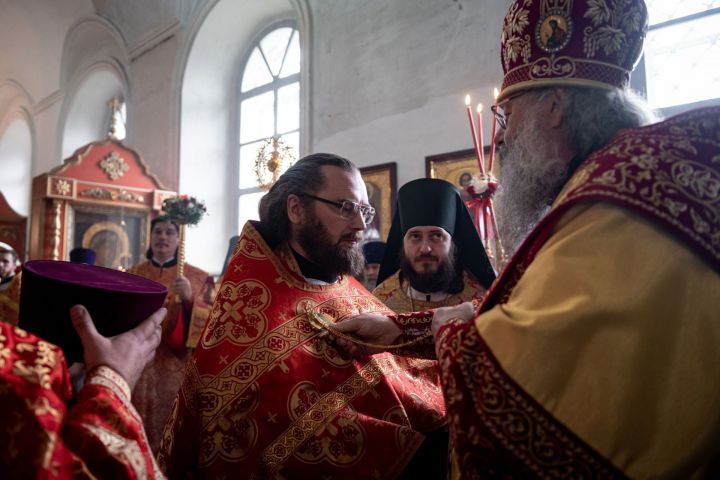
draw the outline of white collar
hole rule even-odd
[[[439,302],[444,301],[448,298],[450,294],[442,291],[438,292],[433,292],[429,293],[421,292],[408,285],[407,295],[415,300],[435,302]]]

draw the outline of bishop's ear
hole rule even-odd
[[[549,112],[547,112],[547,120],[550,126],[554,128],[558,128],[562,126],[564,114],[564,110],[563,106],[565,99],[566,92],[563,90],[558,88],[554,88],[548,100],[549,104]]]

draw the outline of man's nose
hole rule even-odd
[[[494,139],[491,139],[495,142],[496,148],[501,146],[504,142],[504,137],[506,130],[506,129],[501,127],[497,129]]]
[[[359,214],[354,215],[353,219],[350,224],[351,228],[355,229],[356,230],[364,230],[367,228],[367,224],[365,223],[363,215],[361,213],[357,213]]]
[[[432,247],[429,240],[427,239],[423,239],[420,246],[421,252],[428,253],[432,251]]]

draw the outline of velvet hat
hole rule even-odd
[[[112,269],[79,263],[47,260],[33,260],[25,263],[23,267],[19,312],[19,326],[24,329],[62,348],[69,364],[83,360],[83,349],[79,338],[71,322],[69,311],[73,305],[82,304],[87,308],[99,333],[107,337],[113,336],[132,329],[161,307],[167,294],[167,287],[143,277]]]
[[[377,264],[381,263],[386,249],[386,245],[385,242],[379,241],[370,241],[363,244],[362,248],[365,259],[365,264]]]
[[[520,91],[532,88],[559,86],[582,86],[598,88],[622,88],[628,85],[630,74],[641,54],[648,23],[647,8],[643,0],[513,0],[504,19],[501,37],[501,54],[504,79],[497,103]]]
[[[378,285],[393,274],[400,268],[399,255],[403,247],[404,236],[409,229],[416,226],[439,226],[450,234],[457,249],[459,263],[477,279],[485,288],[489,288],[495,278],[495,274],[474,224],[457,188],[445,180],[422,178],[407,183],[399,189],[397,204],[387,241],[386,249],[377,280]]]

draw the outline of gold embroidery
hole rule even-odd
[[[392,356],[375,356],[374,358],[333,391],[324,395],[308,409],[264,450],[262,456],[262,463],[270,468],[268,474],[273,474],[293,453],[319,429],[328,423],[333,416],[340,410],[347,407],[352,400],[371,389],[380,382],[384,376],[394,375],[404,370],[394,361]]]
[[[226,280],[222,284],[218,292],[209,317],[208,324],[202,339],[202,345],[207,348],[211,348],[225,341],[238,345],[245,345],[253,342],[264,335],[268,324],[268,320],[264,312],[271,303],[271,293],[267,286],[257,280],[246,280],[236,283]]]
[[[256,385],[252,384],[233,404],[227,415],[220,416],[204,427],[199,464],[201,468],[214,462],[217,456],[227,461],[234,462],[242,460],[254,449],[258,438],[259,428],[251,414],[257,408],[260,396]],[[202,401],[212,401],[218,397],[206,389],[202,396]]]
[[[538,78],[549,77],[554,78],[562,76],[567,77],[574,76],[576,67],[574,60],[570,57],[558,57],[552,56],[551,58],[545,57],[540,58],[533,63],[530,69],[530,78]]]
[[[501,35],[501,45],[503,45],[503,59],[506,70],[510,69],[511,63],[516,61],[518,57],[522,57],[524,63],[526,64],[531,54],[531,44],[529,35],[521,36],[522,32],[529,24],[529,7],[532,3],[532,0],[525,0],[521,7],[519,2],[512,5],[505,18],[503,28]]]
[[[627,55],[632,49],[628,48],[627,39],[632,38],[634,33],[641,31],[645,26],[643,22],[644,17],[643,13],[636,3],[619,0],[588,0],[588,8],[584,15],[585,18],[591,19],[594,27],[587,27],[584,31],[584,53],[589,58],[594,57],[597,51],[602,49],[607,56],[615,54],[619,57],[623,54]]]
[[[14,362],[13,367],[13,374],[20,376],[29,382],[37,384],[43,388],[47,389],[51,389],[50,375],[56,362],[56,353],[55,348],[45,341],[39,340],[36,344],[19,342],[15,345],[15,349],[18,353],[35,352],[36,354],[33,366],[27,366],[25,359],[19,359]],[[17,328],[16,331],[21,331]]]
[[[126,381],[122,376],[112,369],[104,365],[101,365],[88,372],[86,382],[88,384],[96,384],[104,386],[112,390],[123,402],[126,406],[130,405],[131,391]]]
[[[339,466],[352,464],[364,454],[367,437],[366,431],[358,421],[358,414],[351,406],[347,405],[335,412],[328,424],[324,425],[322,438],[315,436],[299,447],[295,454],[298,458],[310,463],[317,463],[324,460],[333,465]],[[291,390],[288,400],[288,409],[292,423],[297,421],[302,415],[313,407],[322,398],[316,386],[310,382],[301,381]]]
[[[97,437],[113,457],[124,459],[123,463],[127,466],[131,467],[138,479],[147,479],[147,466],[145,462],[145,457],[140,447],[136,441],[129,440],[111,431],[96,425],[86,423],[82,426]]]
[[[265,253],[263,251],[262,247],[259,246],[257,242],[253,239],[246,235],[243,235],[240,240],[236,245],[233,256],[239,253],[251,259],[260,260],[266,257]]]
[[[312,329],[299,314],[289,322],[281,325],[261,337],[253,344],[249,346],[225,368],[216,376],[212,378],[199,378],[195,372],[188,371],[188,377],[198,383],[184,382],[182,389],[186,398],[193,399],[192,389],[197,388],[203,391],[202,404],[194,405],[193,409],[202,412],[202,423],[204,427],[211,422],[245,392],[259,376],[272,367],[277,360],[287,355],[301,343],[309,339]]]

